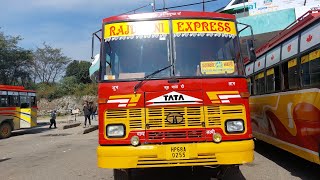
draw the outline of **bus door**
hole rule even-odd
[[[32,119],[32,111],[30,101],[30,97],[29,97],[27,92],[19,92],[20,104],[20,128],[28,128],[36,126],[36,124]]]

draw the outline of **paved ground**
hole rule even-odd
[[[63,130],[59,129],[53,129],[49,130],[45,124],[46,120],[40,122],[41,126],[30,130],[23,130],[15,132],[11,138],[0,140],[0,180],[8,180],[12,179],[23,180],[61,180],[59,179],[76,180],[95,179],[100,180],[104,179],[109,180],[113,179],[111,170],[97,168],[96,163],[96,154],[95,150],[98,144],[97,131],[92,132],[88,134],[78,134],[84,130],[81,126],[75,128]],[[256,145],[255,160],[253,163],[241,166],[241,170],[233,179],[263,180],[280,179],[286,180],[297,179],[319,179],[320,175],[320,166],[308,162],[279,149],[273,147],[264,143],[258,142]],[[159,179],[204,179],[211,179],[206,176],[201,178],[197,175],[193,175],[192,171],[188,168],[167,169],[157,169],[135,172],[135,179],[150,179],[154,180]],[[59,123],[65,119],[58,119]],[[202,171],[195,171],[203,175]],[[80,117],[78,121],[84,121]],[[62,126],[61,122],[58,126]]]

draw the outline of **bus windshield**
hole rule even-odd
[[[184,19],[180,20],[171,20],[171,26],[168,20],[125,22],[105,24],[104,37],[104,46],[102,58],[104,62],[102,64],[102,80],[142,79],[156,71],[172,64],[172,67],[156,74],[151,78],[167,78],[171,76],[186,77],[209,76],[228,76],[242,74],[238,69],[240,56],[240,51],[235,24],[234,22],[230,21],[203,19],[205,20],[191,19]]]
[[[106,55],[107,69],[105,80],[116,79],[130,79],[143,78],[147,75],[150,74],[159,69],[167,66],[171,64],[169,56],[169,38],[166,36],[155,38],[146,38],[119,40],[115,41],[105,42],[106,51]],[[170,68],[155,75],[154,77],[170,77]]]
[[[240,57],[240,51],[237,40],[236,38],[224,37],[220,37],[201,36],[197,37],[175,37],[175,48],[176,54],[175,63],[176,67],[175,71],[176,76],[189,76],[230,75],[237,75],[238,71],[237,62]]]

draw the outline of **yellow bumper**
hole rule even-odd
[[[98,146],[97,151],[97,155],[98,167],[103,168],[114,168],[118,169],[127,168],[136,168],[159,167],[189,166],[223,165],[230,164],[242,164],[252,162],[254,158],[254,144],[253,140],[244,140],[246,141],[224,142],[217,144],[212,142],[187,144],[155,145],[141,145],[137,147],[129,146]],[[189,159],[174,159],[168,158],[168,149],[173,146],[184,146],[188,148]]]

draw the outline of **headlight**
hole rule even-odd
[[[110,124],[112,125],[107,125],[107,137],[124,137],[125,133],[125,126],[122,124]]]
[[[238,120],[227,120],[226,123],[226,131],[229,133],[239,133],[244,132],[244,121],[242,120],[236,119]]]

